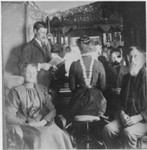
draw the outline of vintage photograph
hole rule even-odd
[[[37,150],[50,149],[147,149],[147,91],[146,40],[146,1],[100,1],[96,0],[88,1],[55,1],[1,1],[1,43],[2,65],[2,129],[3,149],[13,150],[28,149],[35,149]]]

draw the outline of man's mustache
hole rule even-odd
[[[48,39],[46,37],[42,37],[41,39]]]
[[[115,65],[119,65],[121,63],[116,61],[111,64]]]
[[[131,67],[135,67],[137,65],[134,63],[132,63],[128,66]]]

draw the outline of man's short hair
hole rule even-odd
[[[33,31],[35,28],[37,31],[41,28],[47,28],[47,27],[46,23],[39,21],[35,23],[33,27]]]
[[[117,52],[121,54],[121,50],[117,48],[112,48],[110,52],[110,56],[111,55],[115,52]]]
[[[128,49],[128,55],[129,55],[131,51],[135,49],[139,51],[141,53],[145,55],[145,51],[142,49],[136,46],[130,46]]]

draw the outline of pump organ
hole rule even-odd
[[[119,14],[118,7],[117,3],[113,4],[114,5],[107,3],[92,3],[92,4],[71,9],[59,14],[58,14],[48,21],[51,23],[49,24],[50,28],[50,32],[52,33],[53,37],[53,43],[57,43],[61,44],[65,43],[71,46],[72,42],[72,40],[76,39],[81,36],[86,34],[87,35],[91,37],[98,40],[97,42],[102,45],[115,47],[122,46],[124,45],[122,33],[123,31],[123,19],[121,15]]]

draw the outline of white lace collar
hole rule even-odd
[[[89,70],[89,74],[87,78],[86,69],[86,68],[84,64],[82,56],[87,56],[92,54],[88,53],[87,54],[83,54],[80,58],[80,63],[83,71],[83,75],[85,82],[85,83],[87,87],[91,87],[92,71],[93,71],[94,61],[95,60],[92,56],[91,59],[92,57]]]

